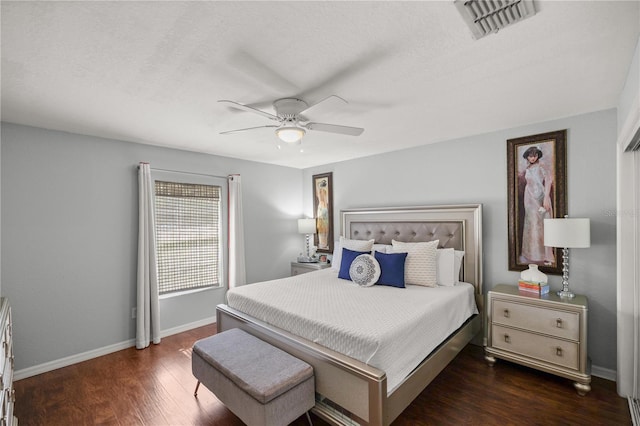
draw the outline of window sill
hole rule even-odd
[[[224,286],[215,286],[213,287],[208,287],[182,291],[169,293],[167,294],[159,295],[160,300],[183,296],[208,291],[224,289]]]

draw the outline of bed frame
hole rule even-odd
[[[313,413],[332,424],[340,425],[357,424],[376,426],[388,426],[482,329],[482,314],[473,316],[434,350],[391,394],[387,395],[387,380],[385,372],[354,359],[316,344],[258,320],[226,305],[217,305],[217,328],[219,332],[233,328],[240,328],[301,359],[313,366],[315,375],[317,400]],[[421,207],[350,209],[341,211],[341,231],[346,238],[368,240],[373,238],[375,243],[390,244],[392,239],[408,242],[430,241],[438,239],[440,248],[452,248],[465,251],[461,279],[474,285],[478,310],[483,313],[482,272],[482,206],[478,204]]]

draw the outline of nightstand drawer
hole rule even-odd
[[[313,269],[303,267],[293,266],[291,268],[291,275],[293,276],[306,273],[313,271]]]
[[[500,326],[498,325],[492,325],[492,347],[531,358],[550,363],[575,370],[579,370],[578,344],[563,340]]]
[[[294,276],[323,269],[329,268],[330,264],[326,263],[316,262],[305,263],[301,262],[291,262],[291,276]]]
[[[514,327],[562,338],[577,341],[579,340],[580,320],[578,313],[551,309],[547,307],[541,307],[502,300],[496,300],[493,302],[492,317],[492,323]]]

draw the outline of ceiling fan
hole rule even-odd
[[[273,106],[276,112],[276,115],[230,100],[220,100],[217,102],[227,103],[238,109],[258,114],[270,119],[278,123],[267,125],[233,130],[221,132],[220,134],[229,134],[263,128],[275,128],[275,133],[280,140],[286,143],[299,143],[305,135],[307,130],[314,130],[347,135],[354,136],[359,136],[365,130],[362,128],[313,122],[308,119],[306,115],[315,107],[326,101],[332,100],[347,103],[345,100],[335,95],[331,95],[310,106],[303,100],[296,98],[286,98],[278,99],[273,102]]]

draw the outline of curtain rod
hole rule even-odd
[[[167,169],[154,168],[150,168],[150,170],[155,171],[171,172],[192,175],[197,175],[202,176],[220,178],[227,179],[231,176],[223,176],[210,174],[200,173],[188,172],[175,170]],[[137,165],[138,169],[141,167]]]

